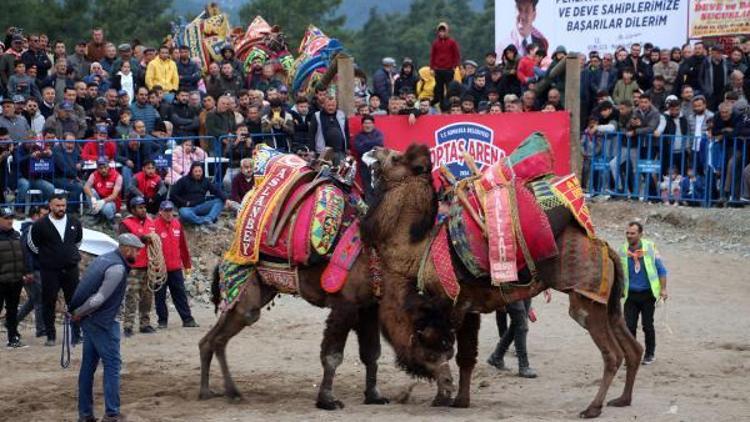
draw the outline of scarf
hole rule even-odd
[[[640,272],[641,268],[641,259],[644,255],[644,253],[643,249],[637,249],[633,251],[629,250],[628,250],[627,254],[629,258],[632,258],[634,263],[634,270],[636,274]]]

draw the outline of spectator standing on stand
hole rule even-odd
[[[437,37],[433,42],[430,54],[430,68],[434,71],[436,84],[434,93],[433,104],[442,104],[448,83],[453,80],[455,68],[459,66],[461,57],[458,43],[449,36],[449,27],[447,23],[442,22],[437,25]],[[382,102],[387,105],[387,100]]]
[[[620,248],[620,255],[625,277],[625,295],[624,314],[626,323],[631,333],[636,337],[638,319],[640,314],[645,338],[645,352],[643,364],[648,365],[655,361],[655,333],[653,323],[655,308],[657,299],[667,300],[667,273],[657,249],[653,242],[643,237],[643,226],[637,222],[631,222],[628,226],[626,232],[627,241]]]
[[[183,327],[195,328],[199,326],[191,314],[189,303],[185,288],[183,270],[190,271],[192,267],[190,253],[184,231],[178,219],[174,218],[174,205],[169,201],[163,201],[159,208],[159,214],[154,223],[156,233],[160,236],[162,244],[162,251],[164,256],[167,272],[166,284],[156,291],[155,298],[159,329],[166,329],[168,325],[168,309],[166,303],[166,292],[168,288],[176,309],[182,321]]]
[[[62,289],[66,303],[70,307],[72,297],[79,281],[79,270],[78,265],[81,259],[78,249],[82,240],[83,229],[79,221],[71,215],[66,214],[67,201],[64,194],[54,194],[49,201],[50,214],[36,221],[31,227],[27,242],[29,249],[38,257],[42,287],[42,299],[44,307],[44,320],[47,339],[45,346],[54,346],[56,340],[55,317],[55,308],[59,291]],[[78,342],[80,335],[80,330],[77,324],[73,324],[73,342]]]

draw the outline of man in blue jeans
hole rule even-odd
[[[68,308],[72,310],[71,320],[81,323],[84,334],[84,343],[78,382],[79,395],[78,399],[79,421],[86,422],[96,421],[93,410],[93,389],[94,375],[100,359],[104,368],[104,381],[105,417],[100,420],[104,422],[125,421],[124,415],[120,414],[120,371],[121,367],[120,346],[120,324],[116,319],[125,295],[127,284],[126,279],[132,263],[134,263],[139,251],[144,245],[136,235],[125,233],[118,236],[118,249],[100,256],[92,261],[81,279]]]
[[[202,226],[210,230],[215,230],[215,225],[221,212],[228,201],[224,192],[204,176],[203,163],[195,162],[191,165],[189,176],[180,178],[172,187],[169,198],[179,210],[179,216],[183,222],[198,226]],[[214,198],[206,198],[209,192]]]

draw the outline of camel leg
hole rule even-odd
[[[277,293],[274,289],[259,283],[257,273],[251,275],[248,281],[240,303],[235,305],[236,312],[227,313],[225,328],[217,332],[213,340],[212,345],[221,369],[224,380],[225,391],[224,393],[228,400],[236,401],[242,398],[234,382],[229,370],[226,357],[226,347],[229,340],[242,330],[246,326],[251,326],[260,318],[261,308],[271,300]]]
[[[201,365],[201,375],[199,399],[204,400],[215,397],[217,394],[210,390],[209,385],[210,367],[214,352],[212,344],[217,332],[221,331],[226,322],[227,314],[222,314],[215,324],[205,335],[200,341],[199,345]],[[228,312],[232,312],[234,308],[233,309]]]
[[[359,309],[359,317],[355,329],[358,337],[360,361],[365,365],[366,371],[366,375],[365,404],[386,404],[390,401],[381,395],[377,387],[377,380],[378,362],[381,352],[381,348],[378,315],[378,305],[374,305]]]
[[[599,349],[604,363],[603,375],[598,392],[593,400],[586,409],[578,415],[582,418],[594,418],[600,415],[604,400],[608,389],[616,373],[618,364],[617,349],[609,332],[607,309],[605,305],[594,302],[575,293],[570,293],[570,307],[569,311],[576,321],[587,329],[591,337]]]
[[[477,362],[478,348],[478,334],[480,326],[480,314],[474,313],[467,313],[464,318],[461,326],[457,333],[457,350],[456,361],[459,368],[459,385],[458,392],[451,406],[459,408],[468,408],[470,405],[470,389],[473,370]]]
[[[630,406],[632,399],[632,394],[635,380],[640,364],[643,353],[643,348],[636,340],[628,330],[622,315],[618,315],[612,318],[611,323],[612,329],[619,344],[623,351],[626,363],[626,380],[624,389],[621,396],[608,402],[608,406],[619,407]]]
[[[321,361],[324,371],[324,373],[315,407],[326,410],[334,410],[345,407],[342,401],[337,400],[333,393],[333,381],[337,367],[342,363],[344,350],[349,331],[356,325],[358,316],[356,308],[348,306],[340,306],[332,309],[326,321],[326,326],[321,347]]]

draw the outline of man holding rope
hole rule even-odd
[[[643,238],[643,227],[641,223],[634,221],[628,224],[626,232],[627,242],[620,247],[620,255],[625,277],[625,294],[624,315],[626,323],[631,333],[636,336],[638,320],[640,313],[645,340],[645,354],[642,365],[652,364],[655,360],[655,340],[654,319],[655,307],[657,300],[666,300],[668,296],[666,287],[667,279],[667,272],[655,245],[652,241]]]
[[[146,248],[139,251],[128,277],[128,285],[123,312],[123,327],[125,337],[131,337],[133,333],[133,327],[137,308],[140,323],[139,332],[145,334],[154,333],[155,329],[150,324],[150,314],[153,303],[153,294],[148,284],[148,256]],[[154,221],[148,216],[145,198],[137,196],[130,199],[128,208],[132,215],[122,220],[119,229],[119,233],[132,233],[143,242],[148,242],[147,235],[155,232]]]
[[[105,416],[102,421],[112,422],[125,420],[120,411],[120,371],[121,367],[120,346],[120,327],[116,319],[127,288],[126,280],[131,267],[144,249],[144,245],[137,236],[130,233],[118,235],[118,249],[100,256],[91,262],[83,275],[70,303],[72,321],[81,324],[85,338],[82,355],[78,386],[78,399],[79,421],[87,422],[96,421],[93,410],[93,391],[94,375],[100,359],[103,365]]]

